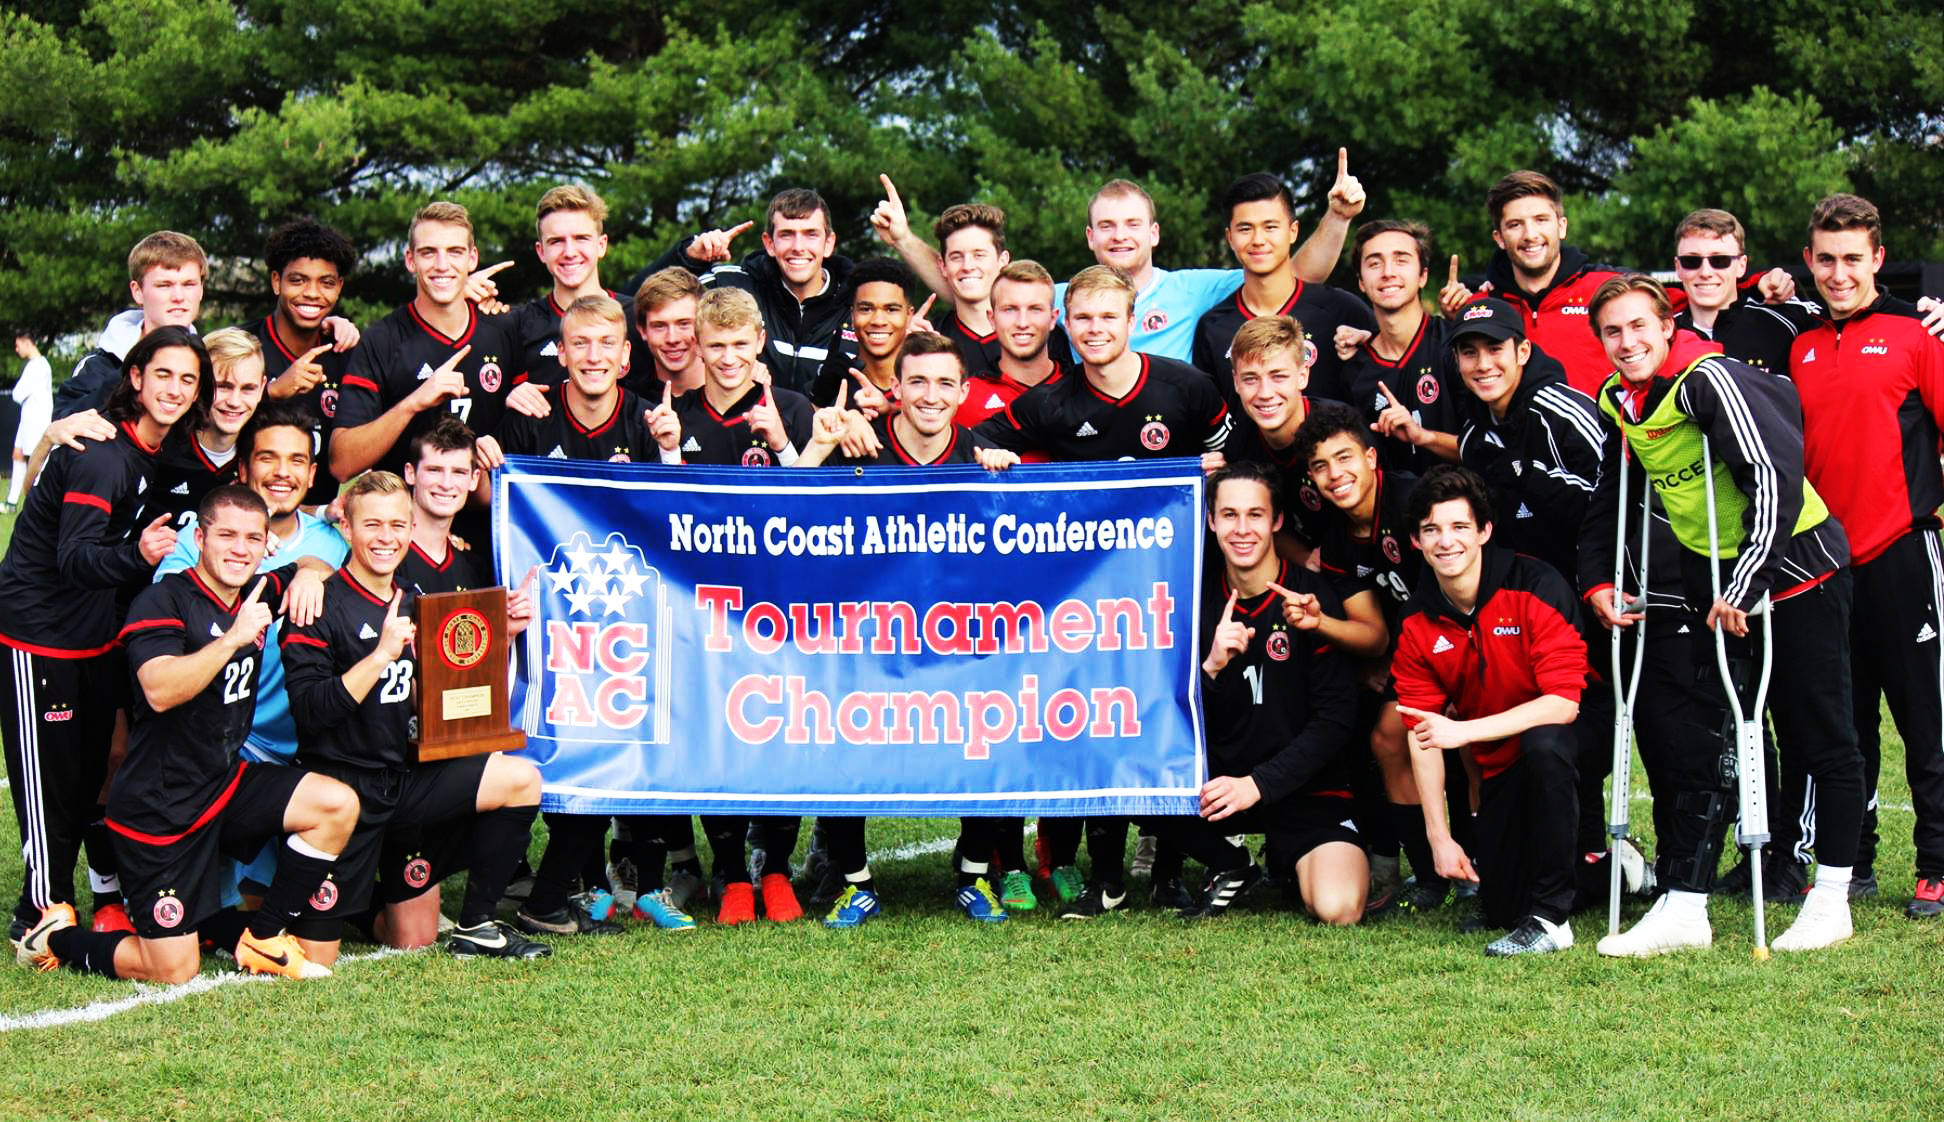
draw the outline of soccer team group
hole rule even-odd
[[[603,286],[605,204],[583,186],[556,187],[538,201],[536,249],[552,291],[509,307],[479,259],[465,208],[434,201],[412,219],[404,255],[415,298],[363,332],[334,312],[361,256],[343,235],[308,218],[276,229],[265,246],[272,310],[244,326],[196,333],[207,260],[191,237],[160,231],[130,252],[133,302],[60,388],[49,425],[16,441],[28,485],[0,577],[12,718],[0,723],[25,866],[11,933],[23,964],[179,983],[213,945],[253,972],[326,976],[345,935],[472,956],[542,957],[547,936],[616,935],[622,918],[687,931],[705,903],[721,924],[797,918],[797,819],[702,816],[707,872],[688,816],[548,816],[544,856],[524,871],[542,780],[531,762],[501,753],[420,764],[414,750],[415,596],[495,584],[485,510],[504,455],[787,468],[1202,457],[1212,558],[1199,602],[1209,774],[1198,817],[1040,819],[1030,864],[1023,819],[965,818],[953,856],[958,907],[978,922],[1041,909],[1085,921],[1129,906],[1128,830],[1155,905],[1210,919],[1267,882],[1326,925],[1454,906],[1496,957],[1569,949],[1572,913],[1605,898],[1610,859],[1652,907],[1599,953],[1638,957],[1711,944],[1707,897],[1765,873],[1767,895],[1802,905],[1776,950],[1820,949],[1851,936],[1850,897],[1874,892],[1879,697],[1901,731],[1917,819],[1913,918],[1944,912],[1944,670],[1939,661],[1944,350],[1917,308],[1879,292],[1880,216],[1865,199],[1832,195],[1809,216],[1805,259],[1817,292],[1798,294],[1785,271],[1750,278],[1742,225],[1724,210],[1696,210],[1672,230],[1678,287],[1590,261],[1570,244],[1559,188],[1535,171],[1507,174],[1485,200],[1496,251],[1476,292],[1451,273],[1433,294],[1430,232],[1403,220],[1355,221],[1365,200],[1341,153],[1327,214],[1300,243],[1292,193],[1273,175],[1243,176],[1221,200],[1238,269],[1161,270],[1153,202],[1136,183],[1108,182],[1090,202],[1084,236],[1098,262],[1063,283],[1009,251],[999,208],[958,204],[919,236],[889,179],[871,226],[896,257],[839,257],[832,211],[811,189],[771,199],[755,253],[731,255],[749,223],[684,239],[617,293]],[[1731,698],[1751,706],[1769,650],[1771,857],[1716,876],[1736,806]],[[1634,729],[1653,792],[1654,861],[1604,836],[1615,705],[1607,653],[1618,630],[1622,667],[1639,667]],[[818,819],[804,886],[829,927],[855,927],[882,914],[860,817]],[[1325,284],[1347,241],[1362,299]],[[94,913],[79,924],[73,884],[85,848]],[[464,870],[464,900],[444,918],[439,882]],[[507,594],[512,630],[535,614],[525,585]],[[531,876],[511,922],[497,918],[515,880]]]

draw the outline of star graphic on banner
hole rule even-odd
[[[598,545],[584,532],[576,532],[571,539],[557,548],[546,566],[549,593],[565,599],[569,615],[595,617],[624,616],[630,603],[644,595],[647,582],[655,577],[653,569],[647,566],[645,556],[618,533],[611,533]]]

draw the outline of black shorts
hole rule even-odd
[[[1332,842],[1342,842],[1362,848],[1364,843],[1355,823],[1353,798],[1334,796],[1298,796],[1280,802],[1258,820],[1265,838],[1264,861],[1273,869],[1289,869],[1316,848]]]
[[[284,765],[247,763],[217,816],[198,830],[165,838],[148,835],[134,837],[122,826],[111,824],[115,852],[120,862],[121,885],[136,934],[148,940],[189,934],[220,909],[231,860],[247,860],[260,852],[266,841],[283,837],[286,810],[306,772]]]
[[[416,897],[438,882],[432,862],[424,854],[419,839],[469,835],[469,821],[476,812],[477,793],[489,756],[481,755],[418,764],[400,769],[316,768],[319,772],[348,784],[359,796],[361,817],[333,872],[292,930],[306,938],[334,939],[344,919],[361,914],[371,906],[374,884],[384,883],[380,903],[394,903]],[[381,865],[389,856],[399,867],[381,873]]]

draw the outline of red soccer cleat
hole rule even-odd
[[[135,930],[123,904],[117,902],[102,904],[95,909],[92,920],[92,930],[97,933],[114,932],[124,932],[133,934]]]
[[[762,876],[762,885],[765,916],[770,920],[778,922],[788,922],[801,919],[804,914],[788,877],[778,872]]]
[[[747,882],[728,883],[724,886],[717,918],[718,924],[731,925],[755,921],[754,888]]]

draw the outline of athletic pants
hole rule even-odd
[[[1506,769],[1481,781],[1479,809],[1473,823],[1470,853],[1479,877],[1479,897],[1488,924],[1511,929],[1531,914],[1555,923],[1565,922],[1574,903],[1579,807],[1576,760],[1579,753],[1579,739],[1571,725],[1542,725],[1519,734],[1520,757]]]
[[[1944,552],[1937,529],[1908,532],[1872,561],[1853,567],[1854,603],[1850,626],[1853,721],[1863,769],[1863,790],[1867,801],[1856,864],[1860,869],[1873,867],[1877,848],[1876,790],[1881,766],[1879,697],[1885,697],[1905,749],[1905,767],[1916,818],[1913,834],[1918,877],[1944,877],[1944,659],[1940,601],[1944,601]]]
[[[98,798],[105,780],[115,719],[115,705],[103,703],[102,675],[126,673],[126,662],[118,653],[81,658],[55,658],[11,648],[0,648],[7,655],[6,692],[11,703],[0,728],[3,733],[7,774],[24,856],[25,880],[15,915],[30,923],[38,920],[41,910],[54,903],[72,903],[75,869],[84,833],[97,815]]]

